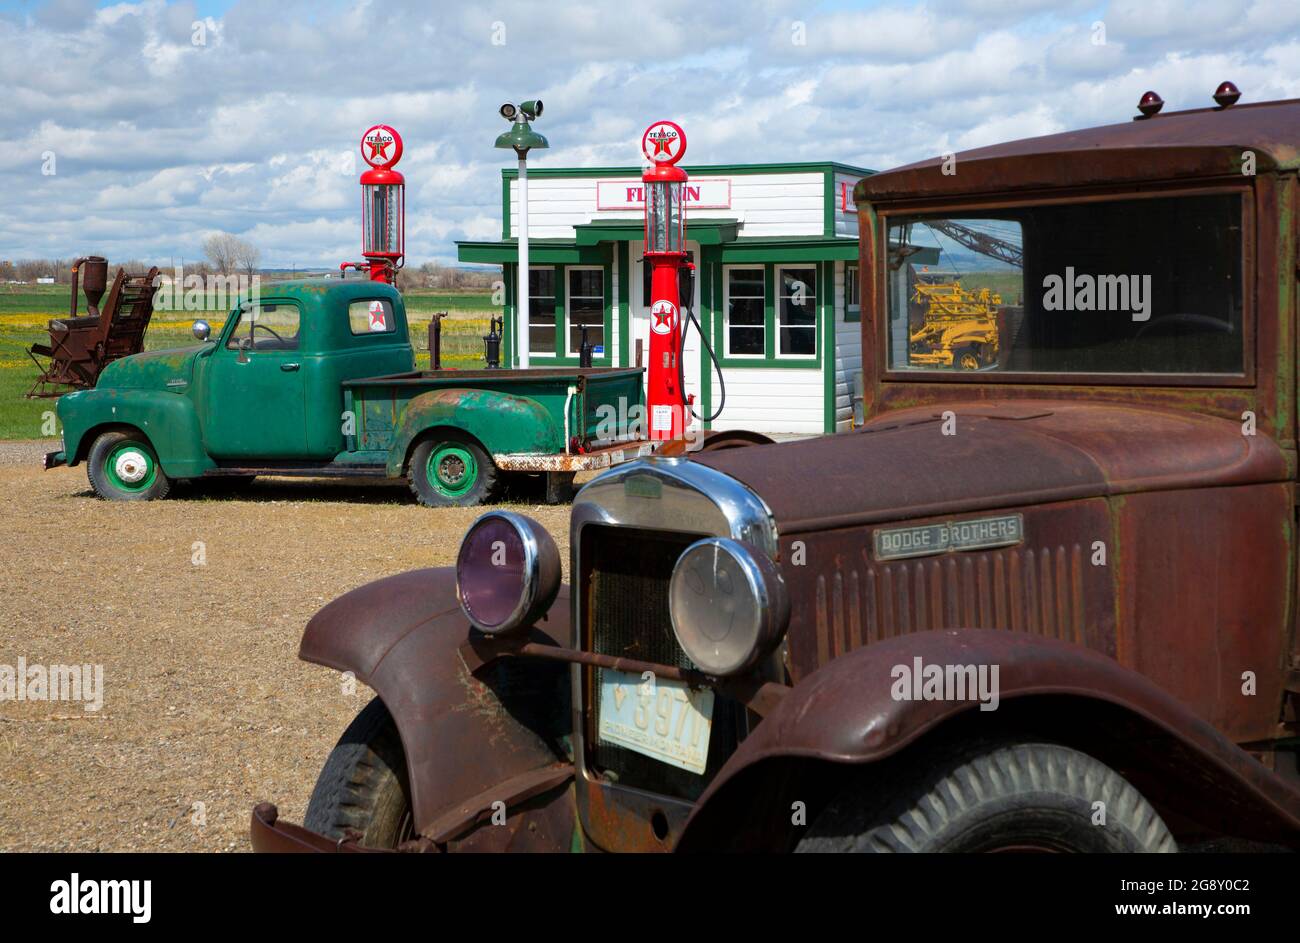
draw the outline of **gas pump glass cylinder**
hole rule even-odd
[[[382,184],[363,184],[364,243],[363,254],[387,254],[400,255],[404,252],[401,244],[403,201],[402,185]]]
[[[647,184],[646,244],[648,252],[682,252],[684,244],[684,221],[682,211],[682,184],[675,182],[653,182]]]

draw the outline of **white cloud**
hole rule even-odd
[[[739,6],[668,0],[650,6],[618,0],[499,0],[490,8],[416,1],[237,3],[219,16],[190,2],[154,0],[98,7],[90,0],[60,0],[0,13],[0,190],[0,258],[108,253],[115,258],[198,256],[204,235],[220,228],[255,240],[267,265],[330,265],[356,255],[360,238],[357,139],[372,122],[393,123],[406,139],[409,262],[455,258],[454,239],[494,239],[500,231],[500,172],[514,157],[492,145],[505,126],[495,111],[502,101],[541,96],[547,109],[537,128],[552,144],[531,158],[537,165],[636,165],[639,131],[653,118],[676,117],[689,133],[691,163],[832,159],[882,169],[956,148],[1128,119],[1141,92],[1154,87],[1174,108],[1203,106],[1220,80],[1234,79],[1248,100],[1300,96],[1300,5],[1292,0],[931,0],[809,6],[805,0],[757,0]],[[58,175],[41,176],[42,154],[56,154]],[[792,43],[794,21],[803,23],[806,45]],[[195,21],[203,21],[203,44],[193,44]],[[1096,21],[1104,23],[1106,44],[1096,45]]]

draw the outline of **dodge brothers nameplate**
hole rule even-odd
[[[874,535],[875,559],[882,561],[901,559],[942,553],[950,551],[983,549],[1014,545],[1022,541],[1024,533],[1022,514],[1012,514],[934,524],[875,530]]]

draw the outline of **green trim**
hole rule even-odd
[[[861,319],[861,299],[859,298],[858,312],[854,312],[850,311],[849,300],[849,291],[851,283],[849,272],[849,268],[858,269],[860,264],[856,261],[851,262],[846,262],[844,268],[844,279],[843,302],[845,315],[844,319],[846,323],[860,323]],[[856,277],[852,281],[858,281]]]
[[[722,247],[722,260],[723,264],[744,263],[791,263],[857,259],[859,254],[858,241],[847,237],[826,238],[818,236],[793,236],[781,238],[769,237],[740,238]]]
[[[821,172],[832,174],[836,172],[864,176],[874,175],[877,171],[836,162],[816,161],[812,162],[787,162],[740,164],[682,165],[687,174],[732,174],[736,175],[798,172],[803,173]],[[633,176],[640,179],[644,173],[640,167],[626,166],[571,168],[537,168],[529,166],[528,177],[568,177],[581,178],[615,176]],[[503,183],[518,177],[518,168],[502,168]]]
[[[712,326],[714,321],[713,286],[716,256],[720,254],[717,249],[712,248],[706,249],[701,247],[699,270],[700,310],[698,314],[704,337],[712,338],[713,333]],[[701,344],[700,353],[700,376],[699,383],[700,395],[696,410],[706,419],[713,411],[711,386],[712,382],[713,364]],[[712,429],[712,423],[705,421],[701,426],[706,430]],[[715,354],[720,357],[715,347]]]
[[[510,192],[508,182],[504,182],[502,195],[503,213],[502,211],[503,226],[501,236],[502,240],[509,240],[511,236],[510,228],[511,224]]]
[[[837,375],[835,352],[836,329],[833,280],[835,262],[824,262],[819,265],[823,285],[829,285],[831,290],[819,296],[819,305],[825,333],[821,358],[826,366],[824,373],[824,431],[828,434],[836,433],[836,397]],[[828,270],[831,277],[826,278]]]
[[[609,251],[599,246],[578,246],[574,240],[560,239],[531,239],[529,246],[529,265],[562,264],[604,264]],[[498,242],[457,242],[459,261],[466,262],[506,264],[518,262],[517,241],[512,239]]]
[[[618,299],[618,317],[619,351],[618,366],[625,367],[629,366],[630,332],[630,283],[628,257],[630,253],[630,246],[616,244],[613,250],[615,254],[619,288]]]
[[[599,220],[574,225],[576,245],[580,247],[598,244],[607,241],[641,241],[644,236],[644,222],[625,219],[615,220]],[[688,238],[702,246],[730,242],[736,239],[740,223],[736,219],[688,218]]]

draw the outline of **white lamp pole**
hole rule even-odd
[[[546,138],[532,130],[529,122],[541,116],[543,109],[542,100],[527,100],[517,106],[508,102],[500,106],[499,113],[505,120],[513,122],[511,130],[497,137],[496,147],[514,149],[518,159],[518,266],[516,293],[518,297],[516,324],[517,338],[517,364],[520,369],[529,368],[529,292],[529,248],[527,170],[526,160],[528,151],[533,148],[545,148],[549,146]]]
[[[517,347],[519,368],[526,370],[529,366],[529,304],[530,286],[529,263],[527,167],[525,153],[520,153],[518,160],[519,202],[518,239],[518,288]]]

